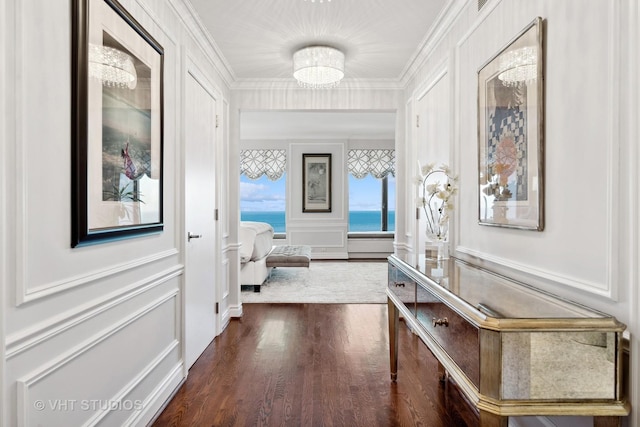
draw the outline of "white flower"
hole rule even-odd
[[[417,197],[417,204],[422,206],[426,217],[427,235],[437,240],[446,241],[448,233],[449,212],[454,210],[454,202],[453,198],[457,193],[457,177],[452,174],[450,168],[444,164],[436,168],[432,162],[420,168],[422,175],[420,178],[420,184],[422,188],[422,197]]]
[[[422,176],[424,177],[428,175],[434,170],[435,164],[433,163],[429,163],[423,166],[422,165],[421,172]]]

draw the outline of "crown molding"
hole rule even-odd
[[[460,15],[467,5],[468,0],[451,0],[443,9],[436,19],[435,23],[423,39],[397,79],[402,82],[403,88],[407,88],[410,82],[419,70],[433,53],[442,40],[448,33],[453,24],[457,21]]]
[[[236,79],[231,86],[232,90],[268,90],[276,89],[280,90],[284,89],[289,90],[312,91],[312,89],[301,88],[293,78],[282,78],[264,79],[252,78],[250,79]],[[347,79],[342,80],[338,87],[330,89],[334,91],[355,90],[369,90],[373,89],[382,90],[404,90],[404,84],[400,81],[396,79]],[[326,91],[326,89],[314,89],[318,91]]]
[[[168,0],[170,4],[188,32],[199,46],[223,81],[230,88],[237,79],[236,75],[208,30],[201,20],[190,1],[191,0]]]

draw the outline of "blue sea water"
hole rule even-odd
[[[381,231],[381,212],[377,211],[349,211],[349,231],[353,232],[376,231]],[[276,233],[282,233],[286,232],[285,211],[259,212],[249,212],[241,212],[241,221],[251,221],[266,222],[272,225]],[[395,211],[390,211],[388,217],[388,231],[395,231]]]

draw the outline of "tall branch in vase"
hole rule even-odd
[[[433,164],[428,164],[422,167],[419,165],[420,174],[417,178],[418,185],[420,185],[422,196],[418,198],[418,205],[422,205],[426,218],[426,235],[430,240],[438,242],[443,242],[447,240],[449,228],[450,213],[454,208],[454,197],[457,193],[457,177],[452,174],[449,166],[443,164],[437,167]]]

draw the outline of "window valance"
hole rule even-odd
[[[382,179],[390,174],[395,176],[395,150],[391,149],[353,149],[348,151],[348,171],[356,178],[361,179],[365,177],[370,173],[374,178]]]
[[[264,175],[273,181],[280,179],[286,170],[286,149],[247,149],[240,151],[240,161],[241,159],[240,173],[251,179],[257,179]]]

